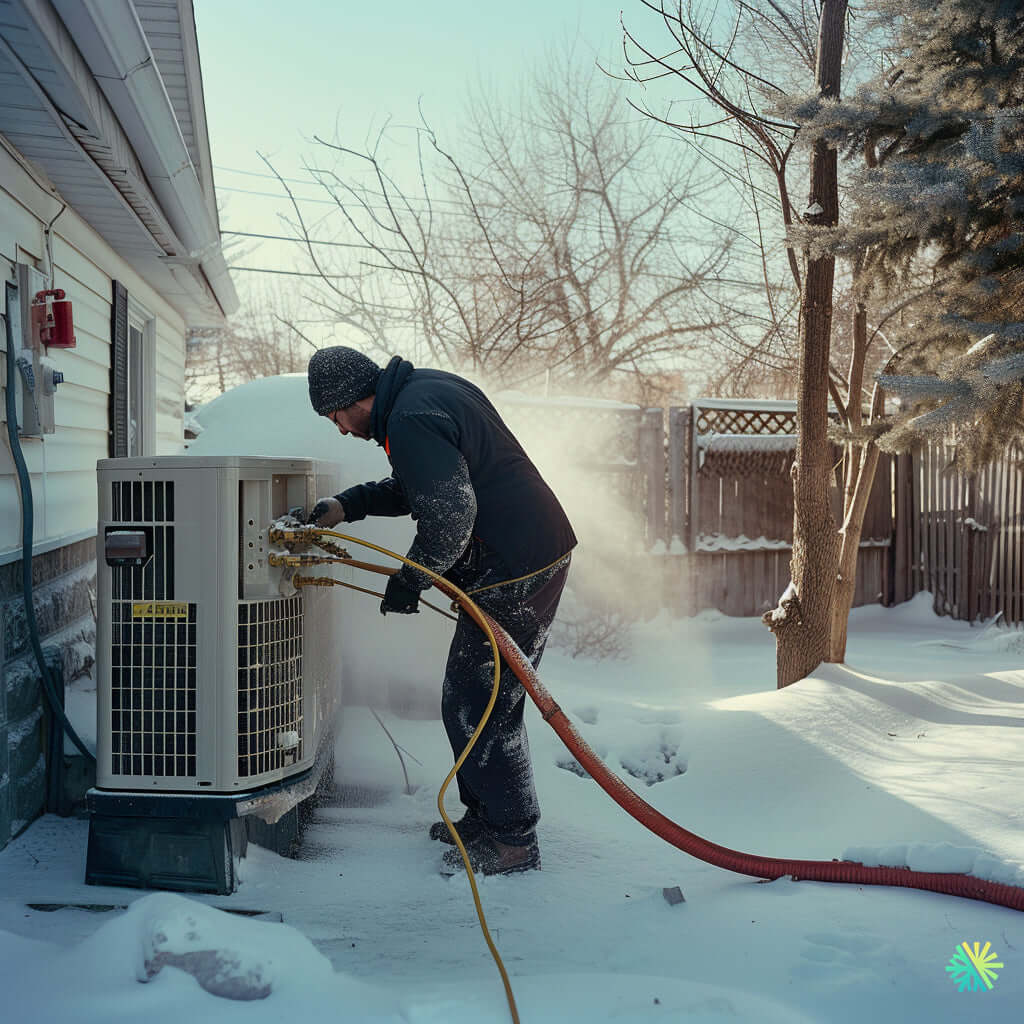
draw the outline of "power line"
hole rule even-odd
[[[365,243],[356,243],[309,239],[298,236],[286,236],[239,231],[223,230],[220,234],[227,235],[294,242],[304,245],[310,244],[372,250],[390,252],[406,252],[407,250],[396,248],[379,247]]]
[[[372,250],[380,252],[406,252],[406,249],[356,243],[333,242],[267,234],[223,230],[220,234],[276,240],[293,241],[303,244],[312,244]],[[291,197],[284,194],[222,186],[218,186],[219,190],[282,200],[287,203],[294,201],[341,207],[338,201],[299,196]],[[662,240],[670,244],[691,244],[691,239],[681,238],[666,231],[659,231]],[[600,230],[608,226],[599,222],[577,219],[576,226],[585,230]],[[398,210],[411,198],[417,201],[437,202],[442,200],[403,196],[392,205]],[[461,208],[449,212],[476,220],[476,215],[472,210]],[[388,210],[389,206],[381,205],[361,204],[365,209]],[[256,172],[240,172],[255,176],[274,177],[269,175],[260,175]],[[695,212],[683,202],[679,201],[680,207]],[[442,240],[459,242],[463,240],[452,238]],[[458,205],[457,200],[444,200]],[[755,254],[759,251],[755,247],[750,251]]]
[[[226,235],[295,242],[305,247],[310,244],[345,247],[366,250],[379,253],[396,253],[409,257],[422,256],[422,253],[416,253],[406,248],[380,246],[366,243],[353,243],[308,239],[301,236],[287,236],[259,233],[225,230],[221,230],[221,236]],[[464,257],[468,254],[464,248],[454,253],[448,253],[433,251],[432,255],[438,258],[449,259],[456,257]],[[461,242],[465,240],[447,237],[439,240],[449,242]]]
[[[291,201],[289,197],[282,193],[272,193],[226,186],[216,186],[216,191],[221,192],[230,192],[278,199],[286,202]],[[337,202],[333,200],[318,199],[300,196],[295,196],[293,200],[304,202],[337,206]]]
[[[403,208],[412,203],[432,205],[442,203],[456,207],[451,213],[476,219],[476,213],[467,207],[465,200],[447,199],[423,195],[408,195],[397,190],[389,206],[386,202],[374,204],[368,202],[364,199],[355,200],[362,208],[374,210],[393,210],[403,213]],[[229,192],[282,200],[287,203],[296,202],[336,206],[340,208],[344,205],[338,198],[326,199],[272,192],[218,185],[217,192]],[[345,186],[380,200],[388,198],[383,193],[364,187]],[[494,211],[503,208],[497,204],[484,203],[478,200],[476,204],[486,211]],[[321,185],[326,189],[328,185],[318,181],[304,181],[303,184]],[[594,221],[584,221],[583,224],[596,225]],[[684,206],[680,200],[676,200],[677,205]]]
[[[408,196],[404,194],[398,194],[390,205],[383,203],[373,204],[361,199],[355,201],[361,209],[403,213],[407,205],[413,202],[420,204],[426,203],[428,207],[415,213],[425,217],[429,212],[429,205],[442,202],[452,204],[455,208],[445,213],[468,218],[476,222],[478,214],[471,209],[467,208],[461,200],[447,200],[424,196]],[[298,202],[321,205],[330,205],[343,210],[344,204],[337,199],[324,199],[301,196],[290,196],[284,193],[276,193],[226,186],[217,186],[217,191],[226,192],[278,199],[287,204]],[[612,227],[607,223],[577,217],[573,224],[586,229],[597,230]],[[384,198],[380,192],[373,192],[369,189],[359,189],[365,193],[369,193],[376,198]],[[665,232],[661,236],[668,241],[674,241],[674,237]],[[678,206],[691,212],[696,212],[686,206],[677,199]],[[485,206],[484,209],[489,211],[498,207]],[[309,185],[317,182],[304,182]]]
[[[216,165],[216,169],[258,178],[294,184],[329,187],[322,178],[313,177],[305,178],[292,178],[269,173],[232,168]],[[462,200],[420,196],[403,196],[403,201],[412,200],[419,202],[428,202],[462,206]],[[365,185],[357,185],[345,182],[345,187],[357,192],[368,193],[379,198],[382,194]],[[226,191],[246,192],[246,190],[235,187],[223,186],[217,186]],[[325,172],[330,174],[341,181],[334,172]],[[263,195],[267,193],[252,192],[248,194]],[[327,200],[318,200],[323,203]],[[318,201],[310,199],[305,201]]]
[[[312,277],[322,279],[344,279],[352,275],[327,274],[323,274],[315,272],[302,272],[282,270],[267,268],[244,267],[231,265],[229,271],[266,273],[293,276]]]
[[[276,175],[265,172],[245,170],[244,169],[228,167],[223,165],[214,165],[214,169],[254,177],[275,180],[280,180],[292,183],[301,184],[315,184],[314,179],[302,179],[279,177]]]
[[[342,247],[367,248],[382,252],[405,252],[408,250],[397,248],[363,244],[320,241],[309,239],[312,244],[330,245]],[[306,238],[256,233],[222,230],[221,235],[237,235],[274,240],[297,241],[307,245]],[[658,235],[661,241],[670,244],[692,244],[700,246],[701,242],[677,236],[666,231],[659,231]],[[609,226],[591,221],[578,220],[574,226],[584,230],[598,231]],[[254,195],[280,199],[289,202],[288,197],[274,193],[267,193],[236,189],[232,190]],[[307,199],[295,197],[301,201],[323,204],[337,205],[331,201],[325,200]],[[465,239],[446,236],[435,240],[464,243]],[[451,212],[476,220],[475,215],[469,210]],[[760,252],[755,246],[750,249],[751,254],[756,255]],[[386,207],[367,207],[367,209],[386,209]],[[638,246],[643,247],[644,242],[638,242]]]
[[[224,230],[220,234],[227,235],[249,237],[262,239],[290,241],[305,246],[309,244],[346,247],[382,253],[393,253],[406,256],[416,255],[406,249],[381,247],[359,243],[350,243],[309,240],[299,237],[285,236]],[[231,265],[230,269],[243,271],[275,273],[296,273],[262,268],[240,267]],[[720,284],[743,285],[751,285],[750,281],[718,277],[714,281]],[[449,259],[466,256],[465,250],[454,253],[433,252],[436,258]],[[351,277],[352,275],[333,275],[310,272],[307,276],[331,278]],[[759,282],[754,282],[754,286],[760,287]],[[389,269],[382,265],[379,269]],[[589,262],[595,257],[592,257],[585,262]],[[452,238],[447,241],[457,241]]]
[[[324,199],[301,196],[290,196],[284,193],[272,193],[232,186],[216,185],[216,191],[243,194],[281,199],[287,202],[293,201],[340,206],[338,199]],[[409,195],[402,193],[395,197],[394,206],[401,207],[408,203],[446,204],[462,208],[463,202],[459,200],[423,196]],[[328,189],[331,183],[310,179],[279,179],[275,176],[268,175],[265,177],[306,185],[320,186]],[[377,198],[383,199],[384,195],[365,186],[345,185],[347,189]],[[369,209],[389,209],[386,204],[373,205],[359,201]],[[458,210],[452,212],[463,212]]]
[[[265,268],[246,267],[229,265],[229,271],[264,273],[292,276],[310,277],[320,279],[350,279],[353,275],[333,274],[327,274],[316,272],[304,272]],[[740,285],[748,285],[751,283],[746,281],[720,278],[716,278],[713,283]]]
[[[383,199],[382,193],[368,186],[345,181],[336,172],[329,170],[320,171],[323,177],[294,178],[263,171],[253,171],[219,165],[215,165],[215,169],[262,179],[300,185],[310,185],[327,188],[334,183],[325,178],[331,177],[347,189]],[[459,206],[464,206],[464,200],[422,195],[407,195],[401,192],[401,203],[408,201],[438,203]],[[246,192],[247,190],[232,186],[218,186],[227,191]],[[262,193],[253,191],[248,194],[265,195],[277,195],[277,193]],[[634,198],[646,199],[644,192]],[[317,169],[311,169],[313,175],[317,174]],[[311,199],[304,201],[316,201]]]
[[[309,239],[299,236],[286,236],[271,234],[226,230],[221,230],[221,236],[233,236],[294,242],[303,246],[314,245],[332,246],[366,250],[384,253],[397,253],[409,256],[413,254],[406,248],[380,246],[364,243],[356,243]],[[440,258],[451,258],[455,255],[464,256],[466,251],[462,250],[458,253],[434,253]],[[441,241],[461,241],[460,239],[445,238]]]

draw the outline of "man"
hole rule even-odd
[[[341,346],[319,350],[308,363],[309,395],[315,412],[332,420],[342,434],[378,442],[392,463],[390,478],[354,486],[331,498],[319,499],[310,520],[323,527],[360,520],[369,515],[412,515],[417,532],[407,557],[457,584],[506,629],[535,667],[539,664],[566,578],[576,537],[560,504],[480,388],[448,372],[418,368],[396,355],[384,370],[361,352]],[[507,665],[501,671],[499,695],[488,724],[458,774],[459,795],[467,810],[457,825],[475,871],[500,875],[541,868],[535,828],[540,817],[523,717],[526,693]],[[460,612],[446,667],[442,693],[442,719],[455,756],[459,756],[481,719],[493,687],[493,653],[473,619]],[[388,582],[380,612],[417,613],[420,593],[432,584],[426,574],[405,565]],[[442,874],[453,874],[463,867],[457,848],[443,855]],[[430,836],[452,846],[454,840],[442,820],[431,825]]]

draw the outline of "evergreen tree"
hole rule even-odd
[[[1024,439],[1024,10],[1011,0],[876,0],[875,9],[896,24],[899,43],[893,67],[840,104],[795,101],[791,109],[808,132],[822,131],[864,166],[856,180],[848,223],[822,242],[863,260],[863,283],[893,297],[925,266],[932,272],[932,286],[919,301],[909,304],[901,326],[887,333],[899,353],[881,382],[903,407],[878,438],[880,446],[897,451],[925,438],[955,435],[964,464],[974,468],[1000,453],[1010,441]]]

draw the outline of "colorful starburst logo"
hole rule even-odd
[[[992,989],[998,976],[996,968],[1002,969],[1005,964],[996,960],[997,954],[991,951],[991,942],[985,942],[983,946],[980,942],[969,943],[964,940],[957,948],[945,969],[960,992],[969,991],[987,991]]]

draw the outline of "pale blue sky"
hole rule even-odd
[[[458,132],[458,116],[465,93],[482,80],[500,92],[515,90],[523,69],[560,44],[577,39],[578,52],[617,61],[621,50],[620,10],[626,9],[627,20],[639,23],[644,11],[637,0],[524,0],[503,4],[473,0],[384,0],[380,2],[297,0],[285,5],[276,0],[195,0],[208,122],[217,185],[228,202],[222,227],[272,233],[281,229],[276,217],[286,203],[226,190],[280,191],[275,182],[223,169],[266,173],[255,151],[267,152],[284,175],[301,176],[302,157],[314,148],[304,140],[315,134],[333,137],[336,118],[346,139],[358,145],[371,127],[390,113],[398,122],[414,122],[420,96],[435,128],[450,138]],[[275,250],[266,247],[258,256],[266,261]]]

